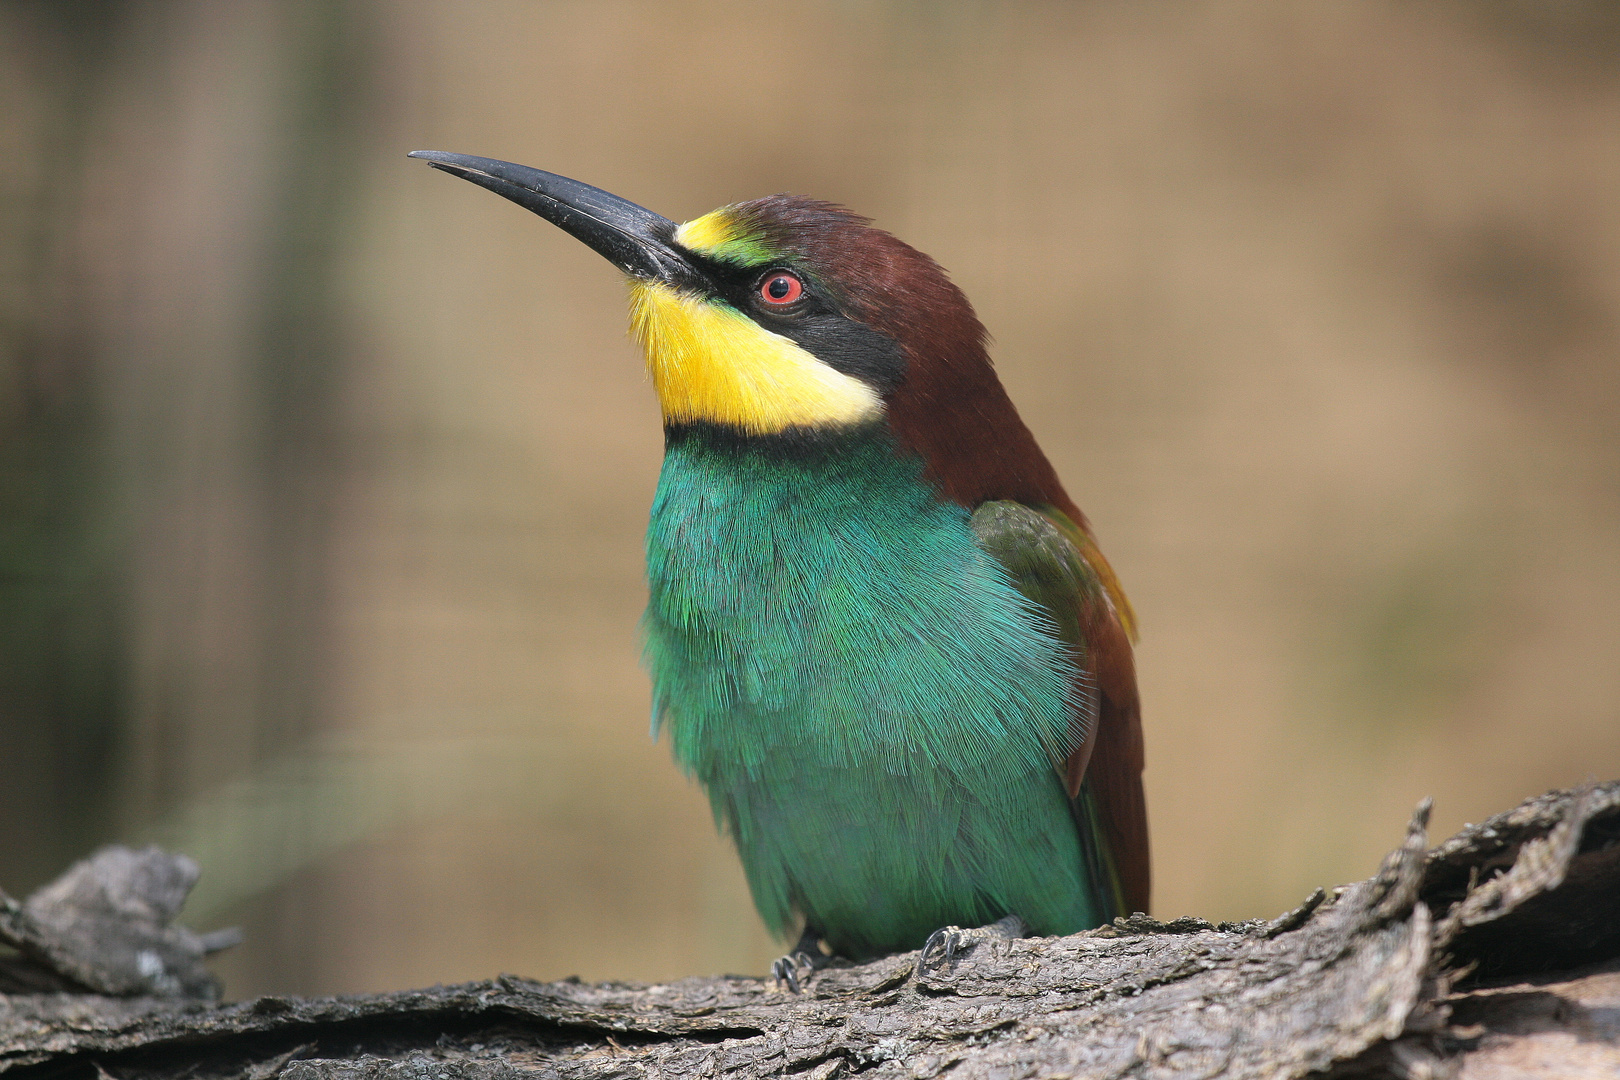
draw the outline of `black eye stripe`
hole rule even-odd
[[[812,278],[784,264],[744,267],[714,260],[696,252],[684,252],[692,268],[691,277],[681,283],[694,294],[711,297],[750,317],[768,331],[787,337],[836,370],[863,380],[885,394],[903,381],[907,363],[899,343],[850,318],[842,309],[836,294],[820,287]],[[791,277],[802,290],[791,302],[779,303],[765,291],[779,277]]]

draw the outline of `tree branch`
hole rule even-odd
[[[1537,798],[1424,852],[1428,804],[1418,808],[1404,841],[1369,880],[1319,894],[1275,920],[1213,925],[1191,917],[1163,923],[1139,915],[1078,935],[979,945],[946,971],[916,972],[917,953],[817,971],[799,996],[752,977],[703,978],[653,986],[536,982],[510,977],[453,987],[350,998],[266,998],[228,1006],[195,999],[55,994],[0,995],[0,1068],[10,1080],[112,1076],[129,1080],[512,1080],[516,1076],[800,1076],[816,1080],[857,1072],[879,1077],[1063,1076],[1124,1078],[1354,1076],[1445,1076],[1536,1062],[1546,1077],[1613,1076],[1620,1067],[1620,793],[1619,782]],[[70,976],[82,985],[97,985],[80,966]]]

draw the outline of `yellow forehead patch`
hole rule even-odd
[[[733,238],[733,224],[726,208],[722,208],[684,223],[677,228],[674,235],[676,241],[691,250],[706,251],[720,246]]]
[[[848,425],[879,416],[884,407],[874,388],[823,363],[788,338],[771,333],[740,312],[655,282],[631,281],[631,332],[643,348],[666,422],[710,422],[737,427],[751,434],[771,434],[796,426]]]
[[[759,238],[740,227],[730,207],[723,207],[678,226],[674,236],[676,242],[687,248],[725,261],[748,265],[768,263],[772,258],[772,252]]]

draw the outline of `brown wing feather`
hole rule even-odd
[[[1123,708],[1104,695],[1099,710],[1097,745],[1090,759],[1089,776],[1119,877],[1127,911],[1149,911],[1151,897],[1151,871],[1148,826],[1142,777],[1143,759],[1143,738],[1139,710]]]
[[[1144,745],[1131,639],[1135,619],[1113,573],[1084,526],[1076,524],[1081,555],[1103,585],[1103,597],[1082,597],[1081,626],[1100,694],[1094,735],[1065,761],[1065,778],[1071,799],[1078,795],[1082,779],[1088,776],[1115,863],[1126,907],[1130,911],[1149,911],[1151,892],[1151,870],[1148,823],[1142,777],[1144,766]],[[1054,518],[1060,529],[1065,522]]]

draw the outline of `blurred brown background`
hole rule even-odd
[[[606,262],[535,217],[402,156],[424,147],[503,157],[585,179],[678,218],[785,189],[846,202],[940,259],[979,306],[1009,389],[1094,524],[1139,611],[1159,915],[1270,916],[1318,885],[1367,875],[1422,795],[1436,796],[1438,835],[1550,786],[1620,775],[1620,9],[1582,0],[1457,3],[575,3],[372,0],[11,0],[0,10],[0,696],[0,886],[23,894],[100,842],[158,840],[194,854],[206,873],[187,916],[203,929],[240,921],[249,940],[219,964],[230,992],[371,990],[493,975],[657,978],[763,968],[774,953],[701,797],[647,736],[648,690],[638,664],[641,534],[661,452],[656,408],[624,329],[623,290]]]

